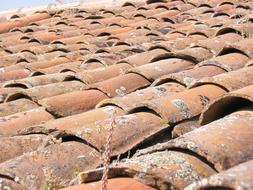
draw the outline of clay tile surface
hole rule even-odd
[[[246,67],[244,68],[226,73],[221,74],[216,76],[211,77],[207,77],[200,80],[192,84],[192,88],[194,86],[198,86],[204,84],[211,84],[209,83],[215,84],[222,87],[227,90],[230,91],[236,90],[252,84],[252,79],[253,75],[252,73],[253,67]],[[243,73],[244,78],[240,77],[242,76]]]
[[[131,178],[117,178],[113,179],[110,179],[108,182],[108,190],[118,190],[116,189],[126,190],[130,188],[132,189],[141,190],[153,190],[155,189],[151,187],[141,183],[138,181]],[[96,183],[92,183],[85,185],[84,184],[71,187],[62,189],[65,190],[94,190],[101,189],[101,182],[94,182]]]
[[[252,173],[253,165],[253,160],[246,162],[232,168],[226,171],[219,173],[221,174],[214,175],[207,179],[203,179],[202,181],[195,183],[185,188],[185,190],[204,190],[212,188],[219,188],[219,187],[223,188],[234,189],[233,190],[242,188],[246,190],[252,189],[253,187],[252,179],[253,175]]]
[[[0,120],[1,126],[0,131],[0,135],[3,136],[11,136],[15,134],[20,130],[24,128],[32,126],[37,124],[37,125],[44,122],[55,118],[49,113],[44,109],[46,108],[37,107],[39,108],[29,109],[31,110],[16,113],[6,116],[1,117]]]
[[[58,144],[53,144],[49,146],[44,149],[30,152],[22,155],[16,158],[16,161],[14,162],[9,161],[1,163],[2,166],[0,172],[2,176],[8,176],[5,178],[18,178],[17,182],[26,188],[30,188],[39,189],[45,187],[45,182],[51,182],[53,187],[57,187],[59,188],[64,186],[70,182],[71,176],[74,177],[75,173],[87,169],[94,167],[100,164],[99,153],[90,147],[84,144],[77,142],[65,142]],[[60,172],[62,171],[56,168],[64,167],[66,172]],[[61,157],[62,158],[56,165],[54,161]],[[13,164],[16,165],[15,163],[18,162],[18,166],[13,170]],[[83,156],[84,151],[86,154],[85,158],[81,159],[79,158]],[[34,167],[39,168],[34,171]],[[27,179],[27,174],[31,176]],[[75,170],[70,170],[71,168],[75,168]],[[26,165],[29,164],[29,167]],[[47,156],[50,155],[50,157]]]
[[[194,152],[201,156],[210,162],[217,171],[225,170],[243,162],[247,161],[252,159],[252,155],[250,152],[253,150],[251,145],[252,141],[251,134],[252,136],[252,111],[248,110],[243,110],[241,111],[235,112],[219,120],[217,120],[202,127],[186,134],[167,143],[159,144],[142,151],[137,154],[139,155],[146,154],[151,152],[158,151],[175,148],[184,149]],[[214,142],[217,146],[212,146]],[[229,146],[229,149],[224,148]],[[243,132],[247,130],[247,133]],[[224,133],[226,135],[224,138]],[[232,137],[236,136],[236,138]]]
[[[97,107],[104,107],[110,105],[115,105],[120,108],[127,112],[128,112],[135,107],[135,104],[137,104],[141,101],[147,101],[161,97],[171,95],[178,92],[182,91],[186,88],[183,85],[175,83],[168,83],[157,86],[153,86],[133,92],[122,97],[117,97],[104,100],[97,104]]]
[[[170,96],[167,96],[155,99],[151,101],[142,102],[137,104],[130,112],[134,112],[141,108],[144,108],[152,110],[159,115],[166,121],[172,124],[181,121],[185,119],[189,119],[195,116],[200,114],[201,111],[208,102],[224,94],[225,90],[217,86],[209,84],[192,89],[174,94]]]
[[[236,189],[243,188],[239,178],[250,184],[240,172],[230,179],[226,177],[216,182],[216,176],[230,175],[229,169],[252,159],[252,121],[253,49],[252,2],[245,0],[145,0],[132,1],[120,0],[115,1],[97,0],[89,2],[60,3],[56,5],[25,8],[18,10],[0,11],[0,179],[0,189],[26,190],[57,189],[101,189],[105,184],[101,180],[102,176],[108,176],[108,189],[148,189],[182,189],[194,182],[193,188],[202,189],[203,179],[207,181],[205,188],[210,189],[218,183],[225,187]]]
[[[158,79],[153,83],[153,85],[157,85],[172,81],[176,82],[182,85],[187,87],[195,81],[196,81],[205,77],[209,77],[217,75],[226,72],[223,69],[215,66],[207,65],[209,66],[201,67],[195,67],[195,68],[184,71],[166,75],[164,75]]]
[[[203,111],[200,118],[200,122],[201,124],[205,124],[215,120],[223,116],[244,106],[248,103],[253,102],[253,85],[250,85],[243,88],[236,90],[224,95],[224,96],[218,98],[209,104]],[[240,104],[236,104],[240,101],[237,100],[241,100]]]
[[[207,163],[202,162],[192,155],[178,151],[167,151],[153,152],[149,154],[134,157],[130,159],[127,159],[120,163],[111,165],[110,170],[109,176],[110,180],[116,179],[122,175],[125,177],[130,177],[138,180],[139,181],[156,189],[160,189],[167,188],[171,189],[176,188],[181,189],[191,182],[216,173],[213,169],[206,164]],[[100,178],[102,172],[101,168],[96,170],[94,170],[81,173],[79,177],[80,181],[88,184],[86,185],[90,185],[94,183],[87,183]],[[188,174],[186,176],[185,172]],[[183,173],[180,172],[184,171]]]

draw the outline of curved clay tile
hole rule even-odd
[[[114,179],[109,179],[107,189],[110,190],[119,190],[117,189],[123,190],[127,190],[131,189],[138,190],[155,190],[155,189],[144,184],[134,179],[130,178],[116,178]],[[95,183],[83,184],[66,188],[62,189],[63,190],[97,190],[101,189],[101,182],[93,182]]]
[[[175,31],[176,32],[169,33],[165,35],[166,42],[167,41],[174,40],[179,38],[183,38],[187,35],[186,34],[181,32]]]
[[[103,81],[117,76],[123,74],[128,70],[133,67],[130,65],[126,63],[120,63],[118,64],[113,65],[106,67],[100,68],[87,71],[80,72],[76,74],[76,77],[82,81],[86,84],[90,84]]]
[[[34,126],[34,127],[30,126],[30,128],[27,127],[26,129],[20,130],[19,134],[25,135],[33,133],[43,133],[48,134],[52,129],[56,129],[60,131],[74,131],[81,128],[86,125],[111,118],[113,113],[115,116],[119,116],[124,115],[125,112],[119,108],[115,106],[108,106],[100,108],[89,110],[91,111],[84,112],[70,116],[49,121],[44,124],[42,124],[38,126]]]
[[[85,56],[87,57],[83,56],[82,59],[85,64],[87,63],[96,62],[94,61],[99,62],[105,66],[113,65],[113,64],[119,60],[121,60],[123,58],[122,55],[110,53],[100,53],[98,54],[93,54],[89,55]]]
[[[18,93],[19,94],[14,94],[18,96],[20,95],[21,97],[18,99],[0,104],[0,108],[1,112],[0,113],[0,117],[2,117],[14,114],[20,112],[27,111],[36,108],[40,107],[35,103],[27,98],[26,98]],[[8,100],[9,96],[13,96],[14,95],[9,95],[6,99]]]
[[[44,61],[43,60],[27,64],[27,67],[32,70],[42,69],[50,67],[64,63],[69,62],[71,61],[68,58],[64,57],[57,57],[50,60]]]
[[[226,13],[222,12],[218,12],[213,14],[213,18],[222,17],[222,18],[226,17],[230,17],[230,15]]]
[[[164,0],[147,0],[146,2],[148,5],[153,4],[161,3],[165,3],[168,1]]]
[[[69,71],[76,73],[77,72],[81,72],[82,70],[86,70],[86,68],[83,68],[81,67],[82,63],[81,61],[70,61],[65,63],[64,63],[49,67],[42,69],[37,69],[37,72],[40,72],[46,74],[60,73],[64,72]],[[69,77],[71,77],[70,75]]]
[[[123,96],[138,89],[148,86],[151,83],[146,78],[139,74],[133,73],[127,73],[129,74],[120,75],[116,77],[112,78],[96,83],[93,84],[88,87],[88,89],[96,89],[102,92],[108,96],[109,97],[119,96]],[[134,83],[131,81],[135,81]]]
[[[23,61],[28,62],[32,62],[37,60],[39,58],[37,57],[32,53],[30,52],[22,52],[20,53],[13,54],[7,55],[2,57],[1,60],[0,67],[4,67],[16,64]]]
[[[70,141],[61,143],[53,144],[39,150],[27,153],[0,164],[0,171],[1,179],[8,179],[12,180],[16,182],[26,188],[39,189],[50,186],[52,188],[59,189],[67,186],[70,182],[76,175],[78,173],[84,170],[94,168],[101,164],[100,157],[102,156],[96,150],[83,143],[74,141]],[[59,160],[56,163],[55,160]]]
[[[64,38],[64,36],[55,32],[43,32],[43,33],[35,35],[32,36],[37,39],[43,44],[48,44],[53,41],[56,40],[63,38]]]
[[[129,38],[134,37],[142,36],[140,37],[142,37],[146,34],[150,32],[148,29],[143,28],[141,29],[137,29],[130,31],[115,35],[115,37],[119,38],[122,42],[123,41],[129,40]],[[140,26],[139,24],[138,26]]]
[[[153,50],[141,53],[136,54],[123,59],[124,60],[120,60],[119,63],[121,62],[125,62],[135,67],[150,63],[152,59],[154,59],[156,57],[164,54],[168,52],[167,51],[162,49],[156,49],[154,50]]]
[[[15,135],[18,131],[27,127],[29,127],[33,125],[37,125],[44,122],[54,118],[52,115],[47,112],[44,108],[40,107],[38,108],[32,109],[24,112],[20,112],[12,115],[5,116],[0,118],[0,127],[1,125],[0,132],[0,136],[11,136]]]
[[[186,48],[192,44],[200,40],[202,40],[206,39],[206,37],[202,35],[194,34],[191,35],[186,37],[186,36],[181,37],[174,40],[165,41],[161,42],[156,42],[156,45],[154,42],[154,46],[152,43],[152,46],[148,49],[150,50],[159,49],[164,49],[169,51],[173,51],[180,50]]]
[[[49,112],[55,114],[53,115],[62,116],[67,116],[87,111],[95,107],[98,102],[106,98],[108,98],[108,96],[102,92],[98,90],[82,90],[84,91],[79,91],[71,92],[60,95],[55,96],[43,99],[39,101],[39,104],[46,108]]]
[[[42,99],[47,98],[54,96],[63,94],[75,91],[84,90],[85,88],[85,84],[84,84],[79,81],[73,80],[75,81],[67,81],[49,84],[44,85],[40,86],[36,86],[28,89],[23,90],[23,93],[29,97],[34,101],[37,102],[37,101]],[[8,98],[11,98],[12,94],[10,94],[7,99],[8,102]],[[13,95],[15,95],[14,93]]]
[[[227,43],[236,43],[243,38],[239,35],[235,33],[228,33],[226,34],[220,35],[213,38],[205,39],[206,40],[201,40],[193,44],[193,46],[198,46],[207,48],[212,51],[216,55],[225,47]]]
[[[171,73],[179,72],[180,71],[189,69],[193,68],[194,64],[190,61],[178,58],[168,58],[170,59],[165,59],[153,62],[149,64],[144,65],[131,69],[130,69],[129,73],[137,73],[143,76],[147,79],[152,82],[163,75]]]
[[[67,47],[71,52],[81,50],[87,50],[89,52],[93,52],[97,51],[98,47],[94,44],[90,43],[91,44],[80,43],[76,43],[78,44],[68,44]]]
[[[231,114],[221,119],[220,119],[187,133],[180,137],[165,143],[159,144],[149,148],[143,150],[138,153],[139,156],[144,154],[144,155],[159,151],[165,150],[176,149],[179,151],[185,151],[190,153],[194,153],[204,160],[211,166],[220,172],[244,162],[252,159],[253,157],[251,153],[253,149],[252,142],[253,144],[252,134],[253,136],[253,121],[252,123],[253,115],[253,111],[239,111]]]
[[[229,72],[230,71],[236,70],[241,68],[245,66],[249,59],[248,57],[240,52],[237,52],[235,49],[235,52],[231,51],[232,52],[227,52],[227,54],[217,56],[217,57],[204,61],[198,64],[199,67],[206,66],[211,65],[209,66],[214,66],[219,67],[224,70]]]
[[[164,121],[170,124],[174,124],[181,121],[186,119],[190,119],[200,114],[202,110],[208,102],[224,94],[225,90],[217,86],[208,84],[188,90],[174,94],[170,96],[163,97],[149,101],[143,102],[136,104],[135,108],[129,111],[130,113],[134,112],[138,112],[138,110],[143,109],[148,109],[153,111],[162,117]]]
[[[244,37],[248,38],[249,37],[252,35],[252,24],[250,23],[242,23],[244,24],[239,24],[229,25],[222,28],[216,33],[216,36],[228,33],[229,32],[237,33]]]
[[[0,29],[1,27],[0,33],[4,33],[9,31],[11,29],[16,27],[20,27],[28,25],[30,23],[41,20],[45,19],[50,18],[50,15],[46,13],[39,13],[29,16],[22,17],[21,19],[12,21],[4,22],[0,23]]]
[[[207,37],[212,37],[216,31],[215,29],[211,28],[207,25],[204,23],[200,22],[196,22],[196,21],[192,19],[188,19],[188,22],[193,23],[191,24],[183,27],[177,28],[176,27],[175,31],[184,33],[190,35],[188,34],[195,33],[203,33],[201,34]]]
[[[126,177],[135,179],[141,182],[146,185],[150,186],[156,189],[182,189],[186,186],[206,176],[212,175],[216,173],[212,168],[202,161],[194,156],[186,153],[170,150],[172,151],[165,151],[155,152],[137,157],[132,158],[116,164],[111,166],[109,171],[109,180],[115,180],[119,177]],[[91,182],[93,181],[97,181],[101,178],[103,169],[98,169],[81,173],[79,179],[82,183],[92,184],[99,182]]]
[[[184,5],[184,2],[180,0],[175,0],[177,1],[168,1],[167,3],[167,1],[159,3],[160,2],[158,2],[154,4],[150,4],[146,3],[149,4],[146,6],[150,9],[153,9],[158,7],[159,6],[163,6],[169,9],[179,5]]]
[[[212,176],[208,178],[192,184],[184,189],[187,190],[204,190],[221,188],[224,189],[233,190],[240,189],[249,190],[253,188],[253,180],[252,182],[253,175],[252,170],[253,172],[253,160],[246,162],[227,170],[218,174]]]
[[[172,10],[173,8],[178,10],[182,12],[184,12],[192,9],[195,7],[191,4],[186,2],[187,3],[185,3],[171,7]]]
[[[234,4],[221,4],[215,8],[216,13],[217,12],[221,12],[228,11],[228,12],[233,10],[234,8]]]
[[[11,159],[21,155],[27,152],[31,152],[57,142],[55,138],[54,140],[52,137],[41,134],[37,134],[33,135],[22,136],[8,137],[1,137],[0,141],[0,145],[2,153],[0,157],[0,163]]]
[[[22,92],[24,90],[20,88],[4,88],[0,87],[0,103],[2,103],[6,101],[6,97],[10,94]]]
[[[235,44],[225,46],[219,53],[218,55],[222,55],[227,53],[227,52],[231,51],[231,49],[239,50],[242,54],[244,54],[250,58],[253,58],[253,39],[251,38],[247,38],[249,39],[245,39],[238,41],[240,42],[234,43]]]
[[[133,92],[122,97],[116,97],[108,99],[106,99],[100,102],[96,107],[103,107],[111,105],[114,105],[122,109],[126,112],[130,111],[131,109],[135,107],[135,103],[136,104],[143,101],[148,101],[161,97],[171,95],[178,92],[182,91],[185,89],[182,85],[171,82],[172,83],[167,83],[162,85],[153,87],[149,87]]]
[[[199,116],[196,116],[191,119],[180,122],[174,126],[172,131],[171,132],[171,137],[172,139],[182,136],[182,135],[194,130],[200,127],[199,120]]]
[[[197,8],[191,9],[185,12],[186,13],[193,15],[200,15],[207,11],[211,10],[210,9],[209,7],[199,7]]]
[[[239,3],[236,7],[236,9],[250,10],[252,7],[252,1],[251,3],[249,2],[243,2]]]
[[[152,15],[152,16],[157,19],[170,18],[172,18],[181,12],[177,10],[167,10],[169,11],[165,11]]]
[[[1,38],[2,45],[3,43],[6,46],[16,45],[19,44],[24,43],[27,41],[23,41],[22,42],[21,37],[25,35],[24,34],[20,32],[16,31],[14,32],[2,34],[0,34]]]
[[[117,23],[118,24],[124,20],[127,20],[121,17],[117,17],[115,16],[113,17],[105,18],[98,21],[102,24],[103,24],[103,26],[113,23]]]
[[[189,88],[190,88],[205,84],[213,84],[221,87],[227,90],[227,91],[231,91],[239,89],[252,84],[253,78],[253,67],[244,67],[244,68],[237,70],[221,74],[216,76],[203,78],[196,82],[192,84]]]
[[[56,130],[71,135],[77,136],[88,142],[90,144],[100,150],[104,150],[110,126],[113,125],[113,131],[111,148],[112,148],[111,156],[116,156],[120,154],[123,154],[130,150],[136,146],[141,144],[167,127],[160,117],[154,114],[146,112],[141,112],[133,114],[119,116],[115,116],[112,120],[112,116],[109,118],[79,126],[63,128],[62,126],[54,126],[54,128],[45,128],[47,129]],[[37,130],[36,128],[30,130],[30,134]]]
[[[86,61],[84,60],[78,60],[81,61],[81,65],[79,66],[80,70],[81,71],[90,70],[97,69],[101,69],[106,67],[106,65],[104,65],[104,64],[99,61],[101,60],[95,59],[91,59]]]
[[[17,87],[21,86],[25,88],[31,88],[37,86],[45,85],[53,83],[62,82],[68,76],[73,76],[72,72],[68,72],[66,73],[60,73],[44,75],[39,76],[29,77],[22,79],[9,81],[5,83],[4,82],[4,87]]]
[[[68,53],[64,52],[63,49],[61,49],[47,53],[43,54],[40,54],[36,56],[37,58],[37,60],[31,61],[29,62],[39,61],[43,61],[47,60],[45,61],[49,60],[48,61],[53,59],[57,57],[68,55]]]
[[[28,77],[31,72],[27,69],[18,69],[16,70],[15,70],[7,72],[1,73],[0,78],[0,83],[3,83],[10,80],[15,80],[24,78]]]
[[[152,62],[157,61],[168,58],[176,58],[184,60],[186,60],[190,61],[194,63],[198,63],[205,60],[210,58],[213,56],[211,52],[211,51],[208,50],[204,48],[200,47],[192,47],[194,48],[189,47],[182,50],[178,50],[174,52],[170,52],[157,57],[150,61]]]
[[[93,36],[90,34],[82,34],[84,35],[70,37],[64,38],[54,41],[51,42],[51,44],[59,43],[64,44],[73,44],[75,43],[84,41],[92,38]]]
[[[32,50],[35,49],[34,47],[42,46],[39,44],[41,43],[35,42],[29,42],[31,43],[20,44],[12,46],[7,47],[6,50],[7,50],[13,53],[18,53],[24,50],[26,50],[31,49],[32,46],[32,49],[31,51],[35,52]],[[37,55],[37,52],[36,53]]]
[[[245,106],[252,104],[253,100],[253,85],[250,85],[231,92],[211,102],[203,111],[200,118],[200,122],[202,125],[205,124],[209,123],[228,114]]]
[[[145,19],[135,22],[130,23],[126,24],[130,27],[139,27],[137,26],[152,24],[156,22],[157,23],[159,23],[159,21],[155,19]]]
[[[209,77],[217,75],[225,72],[225,70],[215,66],[205,66],[201,67],[196,67],[192,69],[187,70],[176,73],[168,74],[169,75],[164,75],[156,80],[157,81],[154,81],[153,85],[157,85],[162,84],[168,82],[175,82],[187,87],[194,82],[205,77]]]

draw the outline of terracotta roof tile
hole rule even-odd
[[[90,109],[94,108],[97,103],[102,100],[108,97],[107,95],[100,91],[95,89],[94,90],[90,89],[92,90],[77,91],[60,95],[47,98],[40,100],[39,103],[41,105],[55,115],[62,116],[66,116],[71,115],[90,110]]]
[[[129,177],[137,179],[139,181],[156,189],[167,188],[176,188],[181,189],[191,183],[206,176],[209,176],[216,173],[213,169],[205,163],[200,161],[200,160],[192,155],[184,153],[179,151],[172,151],[166,151],[154,152],[146,155],[135,157],[119,164],[111,167],[111,173],[109,174],[110,180],[117,179],[118,175],[122,173],[124,177]],[[87,182],[95,180],[101,176],[101,170],[100,170],[80,174],[80,180],[83,182]],[[93,183],[89,183],[86,185],[90,185]]]
[[[22,92],[21,91],[23,90],[19,88],[0,88],[0,103],[4,102],[5,101],[7,96],[12,93]]]
[[[11,80],[15,80],[28,77],[31,72],[27,69],[18,69],[16,70],[11,71],[7,72],[9,71],[6,72],[2,72],[1,76],[0,77],[0,83],[1,83]]]
[[[3,162],[21,155],[26,152],[30,152],[38,149],[41,147],[46,146],[46,145],[54,142],[53,139],[45,135],[40,134],[36,134],[34,135],[25,136],[9,137],[2,137],[0,141],[0,146],[3,153],[0,158],[0,162]]]
[[[222,172],[207,179],[203,179],[203,180],[197,183],[191,185],[184,189],[187,190],[197,190],[201,189],[204,190],[212,188],[220,188],[218,187],[225,188],[238,189],[243,188],[247,190],[253,188],[252,179],[252,174],[253,160],[249,161],[234,167],[226,171]]]
[[[11,136],[17,133],[18,130],[35,125],[47,121],[51,119],[54,119],[54,117],[43,108],[39,107],[40,108],[31,109],[27,111],[21,112],[6,116],[0,118],[1,127],[0,130],[0,135],[3,136]]]
[[[177,139],[171,141],[167,143],[158,145],[152,148],[148,148],[148,149],[145,153],[173,148],[180,148],[189,150],[194,152],[208,160],[213,165],[215,169],[219,171],[224,170],[246,161],[252,159],[250,152],[252,148],[250,144],[252,140],[251,136],[252,130],[251,123],[252,117],[252,111],[238,111],[221,119],[222,126],[219,120],[213,122],[200,128],[186,134]],[[249,133],[243,133],[244,129]],[[236,134],[236,139],[232,137]],[[240,151],[240,156],[238,155],[238,151]],[[230,122],[232,118],[234,122]],[[239,140],[243,138],[243,142]],[[216,146],[212,146],[215,142]],[[229,147],[229,149],[223,148],[225,147]],[[224,139],[224,134],[227,136]]]
[[[204,78],[198,81],[192,85],[192,87],[204,84],[209,84],[211,83],[220,86],[228,91],[231,91],[242,88],[253,83],[251,77],[253,77],[252,71],[253,69],[253,67],[246,67],[244,68],[226,73],[221,74],[217,76],[210,77]],[[243,78],[241,77],[242,75],[246,77]]]
[[[212,59],[204,61],[203,62],[199,64],[199,66],[208,65],[215,65],[217,68],[217,66],[227,71],[231,71],[236,70],[245,66],[249,59],[248,57],[240,53],[234,52],[236,53],[229,53],[224,55],[218,56]]]
[[[208,65],[206,66],[200,67],[196,67],[192,69],[167,75],[163,75],[162,77],[157,79],[154,83],[154,85],[158,85],[167,82],[174,81],[186,87],[190,85],[195,81],[197,81],[205,77],[209,77],[217,75],[225,72],[226,71],[221,68],[217,67],[217,66]]]
[[[121,63],[113,65],[107,67],[95,69],[78,73],[76,77],[81,80],[86,84],[90,84],[103,81],[117,76],[121,74],[124,74],[127,70],[131,68],[132,67],[128,64],[124,63]]]
[[[117,97],[104,100],[97,104],[97,107],[102,107],[110,105],[115,105],[120,108],[127,112],[128,112],[136,106],[134,105],[142,101],[147,101],[161,97],[171,95],[178,92],[182,91],[185,89],[182,85],[175,83],[167,83],[158,86],[152,87],[148,87],[144,89],[138,90],[122,97]]]
[[[121,75],[104,81],[96,83],[95,84],[90,86],[90,89],[96,89],[104,93],[109,97],[119,96],[123,96],[138,89],[148,86],[151,83],[146,78],[141,75],[134,73],[130,73],[122,75]],[[130,82],[132,81],[135,81],[135,83]]]
[[[130,112],[137,110],[142,107],[152,110],[156,113],[160,115],[164,120],[172,124],[181,121],[185,119],[189,119],[199,114],[205,105],[211,100],[225,93],[223,89],[217,86],[213,85],[209,85],[207,84],[190,90],[181,92],[173,95],[152,100],[152,101],[140,103],[135,106]]]
[[[252,159],[252,79],[252,3],[241,0],[189,0],[185,1],[155,0],[140,1],[117,3],[110,6],[108,2],[90,9],[85,3],[78,5],[64,5],[33,13],[12,13],[11,18],[0,23],[0,145],[2,152],[0,156],[0,188],[9,189],[58,189],[81,183],[87,183],[72,188],[100,189],[103,172],[103,155],[108,143],[109,129],[112,128],[109,177],[109,189],[182,189],[194,182],[207,178],[207,188],[221,184],[235,189],[242,186],[237,181],[235,186],[228,177],[222,178],[217,182],[216,177],[210,175],[228,176],[225,171],[242,163]],[[201,189],[204,182],[200,182],[188,188]],[[237,176],[249,184],[241,173],[235,172]]]
[[[44,85],[54,83],[60,82],[64,81],[65,78],[72,75],[72,72],[68,72],[64,73],[59,73],[47,75],[43,75],[31,77],[23,78],[25,79],[14,80],[4,83],[3,87],[16,87],[14,86],[25,88],[30,88],[32,87]]]
[[[236,110],[239,109],[244,106],[249,102],[253,102],[253,96],[252,92],[253,88],[253,84],[245,87],[231,92],[217,99],[212,102],[203,110],[200,121],[201,124],[205,124],[210,122]],[[240,101],[239,105],[237,102],[240,100]],[[229,108],[227,107],[230,106]],[[222,110],[220,111],[217,110]]]
[[[71,92],[85,89],[85,84],[82,83],[74,80],[75,81],[67,81],[56,83],[49,84],[45,85],[37,86],[27,89],[23,90],[22,93],[17,93],[9,94],[9,95],[6,100],[8,101],[10,98],[12,101],[15,100],[20,94],[22,98],[22,94],[30,98],[34,101],[36,102],[39,100],[50,97]]]
[[[75,130],[80,128],[84,125],[93,123],[97,121],[101,121],[106,119],[110,119],[113,112],[116,116],[124,115],[124,111],[117,107],[113,106],[107,106],[105,107],[99,108],[78,114],[73,115],[58,119],[49,121],[34,127],[24,129],[24,130],[20,131],[21,134],[28,134],[32,131],[41,132],[46,131],[44,132],[48,133],[49,129],[54,129],[58,128],[60,130],[72,131],[72,129]]]
[[[50,17],[51,16],[47,13],[39,13],[29,16],[23,17],[23,18],[12,21],[6,22],[1,23],[1,29],[0,33],[4,33],[9,31],[11,29],[15,27],[21,27],[33,22],[45,19]]]
[[[17,96],[21,95],[20,99],[19,99],[12,101],[0,104],[0,111],[1,109],[0,117],[11,115],[15,113],[21,112],[33,109],[39,107],[37,104],[30,100],[22,97],[22,95],[18,93],[18,94],[15,95]]]
[[[147,186],[139,182],[138,181],[131,178],[117,178],[113,179],[110,179],[108,183],[108,190],[115,190],[120,188],[122,190],[126,190],[130,188],[137,190],[154,190],[154,188]],[[82,189],[88,190],[92,190],[101,189],[101,182],[94,182],[96,183],[92,183],[85,185],[80,185],[67,188],[64,190],[84,190]]]
[[[39,150],[24,154],[17,158],[15,162],[9,161],[0,164],[1,166],[1,176],[8,176],[8,178],[15,178],[17,183],[26,188],[33,188],[37,189],[43,187],[47,181],[51,181],[53,187],[63,187],[70,182],[69,179],[73,178],[75,174],[83,170],[86,170],[95,167],[99,165],[101,161],[99,159],[99,153],[90,147],[84,144],[77,142],[65,142],[63,143],[50,145],[43,150]],[[60,172],[62,171],[57,169],[62,167],[65,168],[65,172]],[[61,158],[57,164],[55,163],[55,159],[58,159]],[[19,167],[12,168],[17,162]],[[30,174],[28,179],[26,174]],[[37,169],[33,170],[35,166]],[[74,167],[74,170],[70,169]],[[86,153],[86,156],[83,154]]]
[[[174,58],[170,58],[172,59],[165,59],[158,61],[152,62],[152,63],[137,67],[128,71],[131,73],[137,73],[143,76],[147,79],[152,82],[153,81],[159,77],[165,74],[167,74],[189,69],[193,67],[193,63],[190,61],[182,59]]]
[[[127,56],[129,57],[122,59],[124,60],[120,60],[120,62],[126,62],[131,65],[134,66],[139,66],[149,63],[156,57],[160,55],[162,55],[166,53],[168,51],[161,49],[155,49],[157,50],[153,50],[149,51],[134,55],[130,56]]]

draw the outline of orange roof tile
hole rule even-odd
[[[252,189],[250,178],[252,172],[248,170],[246,175],[242,174],[245,167],[251,167],[253,144],[252,126],[253,116],[253,66],[253,32],[252,17],[253,3],[245,0],[141,0],[114,4],[107,2],[101,7],[97,4],[92,7],[90,3],[62,5],[45,11],[43,7],[37,12],[31,8],[27,14],[10,12],[11,16],[1,17],[5,12],[0,13],[0,189],[81,189],[101,189],[101,180],[104,170],[104,153],[109,149],[108,189],[188,189],[207,189],[219,186],[234,189]]]

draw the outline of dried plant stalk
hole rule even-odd
[[[101,181],[101,189],[103,190],[107,190],[108,180],[109,167],[110,163],[111,147],[111,143],[112,139],[113,129],[115,125],[115,112],[113,112],[112,116],[112,120],[110,124],[110,126],[108,130],[108,135],[106,143],[105,148],[103,155],[103,167],[104,165],[103,175]]]

